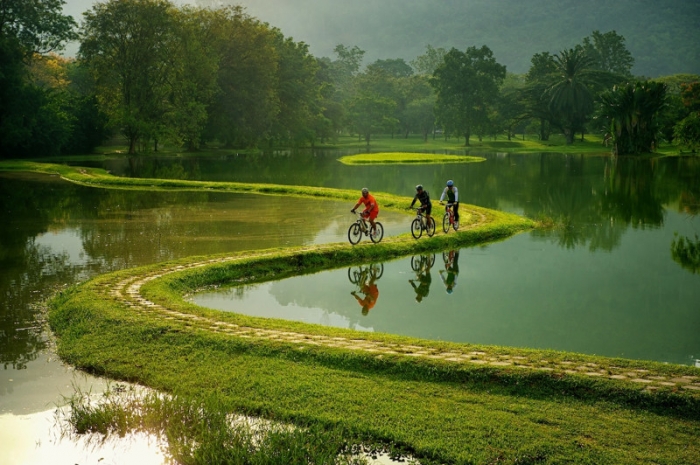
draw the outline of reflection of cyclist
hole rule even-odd
[[[362,188],[362,194],[360,198],[350,212],[354,213],[357,208],[360,204],[364,204],[365,208],[362,213],[363,217],[368,218],[371,225],[371,230],[374,231],[376,227],[374,221],[377,217],[379,212],[379,208],[375,198],[369,192],[367,188]]]
[[[441,204],[446,196],[447,196],[449,204],[453,204],[453,208],[455,224],[458,226],[459,217],[458,208],[459,207],[458,200],[458,190],[453,181],[452,180],[448,180],[445,188],[442,193],[440,199]]]
[[[443,254],[443,258],[445,263],[445,270],[440,270],[439,273],[448,294],[452,293],[454,288],[457,284],[456,280],[459,273],[459,268],[458,264],[459,252],[452,249],[448,254]]]
[[[408,280],[416,293],[415,300],[419,303],[421,303],[423,299],[428,296],[432,279],[430,271],[431,267],[430,258],[426,256],[421,256],[421,266],[416,272],[416,279]]]
[[[351,292],[351,293],[362,307],[362,314],[366,315],[375,305],[379,295],[378,287],[375,283],[376,277],[370,273],[369,283],[364,279],[360,287],[360,292],[365,296],[361,299],[356,290]]]
[[[430,199],[428,191],[424,190],[422,185],[416,185],[416,193],[410,206],[411,209],[417,201],[420,201],[421,207],[425,212],[426,216],[426,220],[430,221],[430,216],[432,208],[432,203]]]

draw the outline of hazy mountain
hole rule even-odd
[[[223,4],[240,4],[252,15],[282,30],[285,35],[309,44],[311,52],[317,56],[333,56],[333,49],[337,44],[356,45],[366,51],[366,64],[378,59],[403,58],[409,61],[424,52],[426,46],[464,49],[469,46],[489,45],[499,62],[506,65],[509,71],[519,73],[527,71],[533,54],[544,51],[556,52],[579,43],[594,30],[605,32],[613,30],[625,37],[627,46],[635,59],[634,74],[652,77],[680,73],[700,73],[700,0],[380,0],[174,0],[175,4],[191,3],[206,6],[219,6]],[[82,12],[91,7],[93,0],[66,0],[65,12],[80,20]]]
[[[464,49],[469,46],[489,45],[499,62],[506,65],[509,71],[519,73],[527,71],[533,54],[544,51],[556,52],[579,43],[594,30],[605,32],[613,30],[625,37],[627,46],[635,59],[634,74],[653,77],[684,72],[700,74],[700,0],[380,0],[227,0],[223,3],[243,4],[250,14],[281,29],[284,34],[309,44],[311,52],[317,56],[334,56],[332,51],[336,44],[355,45],[366,51],[366,62],[388,58],[403,58],[408,61],[423,53],[427,44],[437,47]],[[217,0],[195,0],[200,4],[222,4]]]

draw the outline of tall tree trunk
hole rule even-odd
[[[465,146],[470,146],[470,128],[466,128],[464,133],[465,137]]]

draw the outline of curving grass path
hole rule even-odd
[[[190,304],[182,297],[206,286],[267,281],[336,267],[500,240],[534,225],[521,217],[465,205],[461,232],[416,241],[406,235],[353,247],[343,244],[256,251],[206,257],[195,257],[102,275],[56,296],[51,303],[50,323],[58,338],[59,356],[82,369],[123,380],[134,381],[181,396],[218,399],[223,409],[285,421],[342,429],[351,438],[392,443],[429,463],[696,463],[700,452],[700,372],[697,368],[566,353],[430,341],[219,312]],[[304,187],[113,178],[102,171],[46,165],[31,165],[32,171],[55,172],[74,182],[101,187],[175,189],[215,189],[223,191],[355,199],[356,192]],[[382,204],[395,207],[406,205],[406,198],[388,198]]]

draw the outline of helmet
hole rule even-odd
[[[451,294],[453,293],[453,289],[451,288],[447,288],[446,291],[447,294]]]
[[[423,186],[420,184],[415,187],[416,191],[420,191],[423,190]]]
[[[370,193],[369,192],[368,188],[365,187],[361,189],[362,194]]]
[[[455,183],[451,180],[448,180],[447,183],[447,187],[452,187],[454,184]]]

